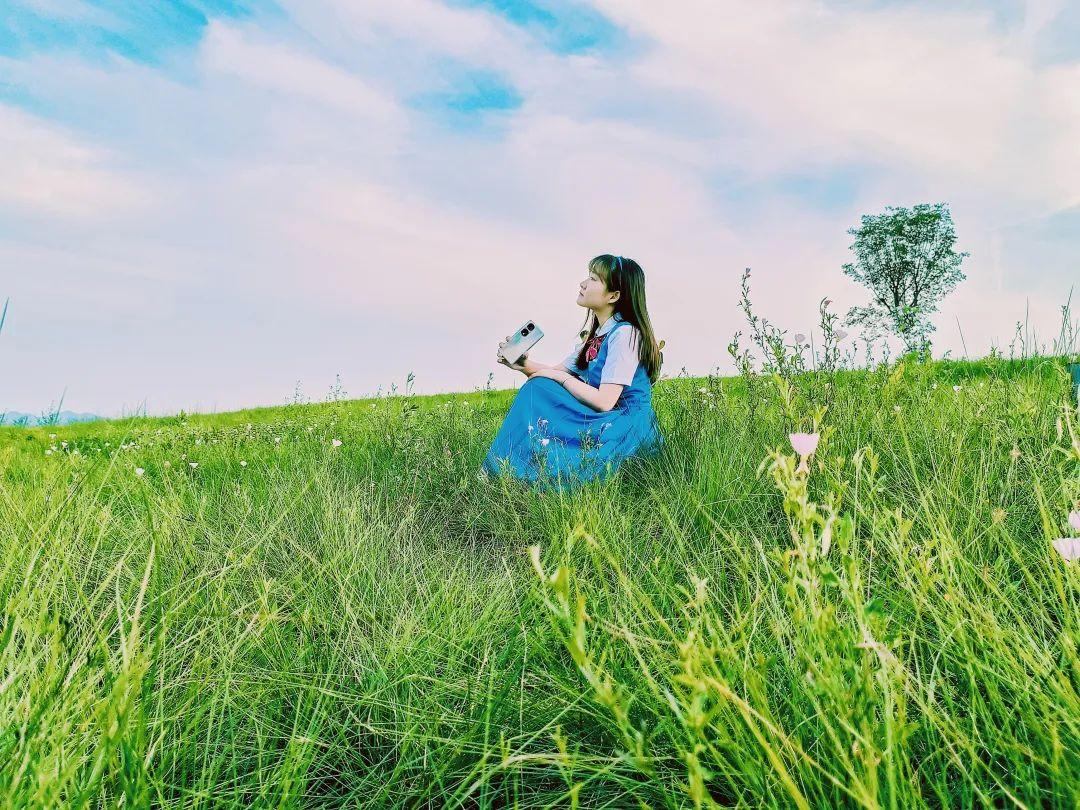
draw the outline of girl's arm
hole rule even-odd
[[[555,366],[539,363],[526,356],[523,364],[520,368],[526,375],[530,377],[538,371],[542,369],[546,369],[557,368]]]
[[[625,386],[621,384],[611,383],[603,383],[597,388],[576,377],[560,367],[551,367],[539,371],[537,376],[544,376],[555,380],[561,384],[580,401],[598,411],[604,412],[612,410],[617,403]]]
[[[569,391],[580,401],[598,411],[605,412],[612,410],[617,403],[625,386],[613,383],[603,383],[597,388],[590,385],[586,382],[564,371],[566,376],[562,381],[563,386]]]

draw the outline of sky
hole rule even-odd
[[[227,410],[327,397],[337,380],[349,398],[403,390],[430,393],[518,386],[525,378],[495,362],[497,343],[527,318],[547,333],[530,356],[554,364],[572,348],[586,313],[575,301],[590,258],[608,252],[635,258],[644,268],[650,317],[665,346],[665,374],[734,373],[725,347],[745,322],[737,305],[741,272],[750,266],[755,309],[790,333],[814,334],[819,301],[827,295],[840,315],[868,294],[841,273],[861,215],[929,201],[949,204],[967,277],[935,316],[934,355],[984,357],[993,345],[1007,352],[1018,320],[1049,341],[1080,273],[1080,5],[1070,0],[753,0],[394,0],[197,0],[131,3],[102,0],[7,0],[0,8],[0,301],[11,299],[0,341],[0,409],[41,412],[64,398],[64,408],[107,415]]]

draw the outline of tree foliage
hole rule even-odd
[[[936,312],[938,304],[965,276],[960,269],[963,258],[971,254],[954,251],[956,237],[951,216],[945,203],[915,205],[912,209],[888,206],[883,214],[861,216],[861,227],[848,230],[856,239],[850,247],[856,254],[855,262],[842,265],[844,273],[870,290],[873,299],[869,306],[850,308],[846,318],[848,324],[862,327],[869,337],[876,338],[890,332],[902,340],[907,351],[929,351],[929,334],[935,330],[928,317]]]

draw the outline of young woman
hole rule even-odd
[[[634,260],[606,253],[589,261],[588,278],[581,283],[576,304],[588,310],[580,341],[560,365],[543,365],[524,356],[513,365],[497,355],[500,362],[529,377],[519,390],[484,460],[483,471],[491,475],[509,472],[518,478],[546,485],[553,482],[560,488],[572,487],[589,480],[607,478],[627,457],[647,455],[660,449],[663,442],[652,405],[652,385],[658,380],[662,358],[646,308],[643,270]]]

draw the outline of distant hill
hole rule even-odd
[[[0,412],[0,425],[7,426],[22,424],[28,427],[39,426],[39,415],[15,411]],[[64,425],[77,422],[95,421],[105,418],[91,413],[81,413],[65,410],[59,413],[54,423],[50,418],[43,424],[53,424]]]

